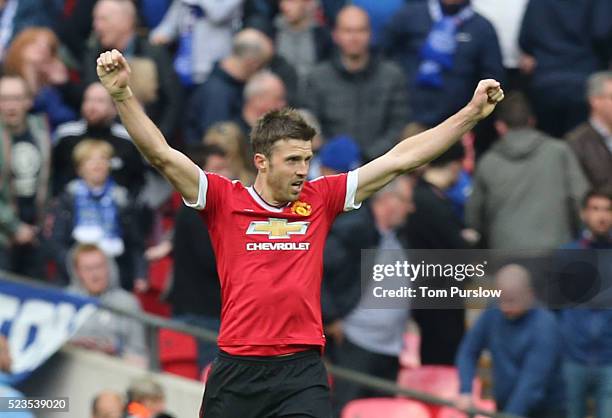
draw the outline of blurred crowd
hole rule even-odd
[[[484,314],[468,333],[464,310],[367,310],[360,304],[359,257],[362,248],[403,250],[410,258],[410,249],[457,249],[550,250],[559,248],[610,249],[612,217],[612,2],[604,0],[227,0],[0,0],[0,171],[0,268],[41,279],[124,308],[169,316],[213,330],[219,329],[220,299],[214,255],[206,229],[196,212],[180,204],[180,199],[141,156],[118,118],[111,98],[96,80],[95,59],[102,50],[119,49],[132,67],[132,90],[171,145],[185,152],[203,168],[249,184],[255,178],[248,134],[257,119],[268,111],[288,105],[297,108],[317,130],[310,177],[346,172],[379,156],[403,138],[430,129],[463,107],[480,79],[494,78],[501,81],[507,96],[492,118],[483,122],[437,160],[380,191],[363,209],[338,218],[327,243],[322,301],[330,357],[334,362],[395,380],[408,318],[419,325],[421,364],[458,364],[464,393],[470,393],[475,359],[484,347],[493,352],[496,379],[511,382],[495,388],[498,409],[523,415],[584,417],[585,397],[595,395],[599,418],[612,415],[612,318],[607,310],[554,315],[525,296],[531,292],[529,273],[514,265],[499,273],[500,287],[512,287],[504,277],[515,275],[517,284],[508,292],[523,302],[517,315],[501,308]],[[75,336],[73,343],[121,356],[137,364],[147,365],[145,334],[140,324],[98,313]],[[555,361],[564,362],[566,404],[544,390],[560,369]],[[337,383],[338,409],[353,398],[370,395],[363,388]],[[200,369],[212,360],[217,348],[203,343],[198,347]]]

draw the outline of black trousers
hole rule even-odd
[[[397,356],[390,356],[371,352],[354,344],[346,338],[345,338],[342,344],[334,346],[334,356],[336,359],[335,363],[340,366],[388,380],[396,381],[399,369],[399,360]],[[335,416],[339,417],[343,407],[352,400],[361,398],[387,396],[388,394],[376,391],[345,380],[337,379],[334,382],[334,389],[332,395]]]

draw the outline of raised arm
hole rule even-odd
[[[170,147],[160,131],[144,112],[141,106],[133,95],[129,87],[130,68],[126,60],[118,50],[103,52],[97,59],[97,73],[101,82],[113,98],[122,122],[142,155],[148,160],[150,164],[163,174],[179,193],[189,202],[196,202],[198,198],[199,182],[199,171],[197,166],[185,155]]]
[[[356,197],[356,203],[363,201],[396,177],[429,162],[439,156],[471,129],[481,120],[488,116],[494,109],[497,103],[503,100],[504,93],[497,81],[489,79],[480,81],[470,102],[461,110],[439,125],[420,134],[403,140],[384,155],[358,169],[358,185]]]

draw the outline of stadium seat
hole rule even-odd
[[[168,329],[160,329],[159,334],[159,357],[161,369],[166,372],[192,379],[199,380],[197,357],[198,357],[196,339],[189,335],[181,333]]]
[[[449,400],[455,399],[459,392],[459,379],[457,369],[451,366],[435,365],[429,365],[411,369],[401,369],[398,375],[398,385],[413,390],[427,393],[442,398]],[[473,392],[475,399],[480,399],[481,385],[480,380],[476,378],[473,385]],[[428,405],[433,417],[435,417],[439,414],[442,407],[435,405]]]
[[[378,418],[382,417],[387,418],[431,418],[431,415],[427,408],[422,403],[413,400],[393,398],[370,398],[366,399],[360,399],[349,402],[342,411],[341,418]]]

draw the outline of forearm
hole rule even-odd
[[[158,169],[163,166],[171,149],[160,131],[145,113],[141,106],[133,95],[132,97],[122,101],[115,101],[116,106],[122,122],[136,146],[149,163]]]
[[[413,137],[405,139],[395,146],[390,152],[397,161],[399,161],[400,171],[404,172],[412,170],[431,161],[443,153],[476,125],[479,120],[477,111],[473,109],[468,105],[445,121],[437,126]]]

